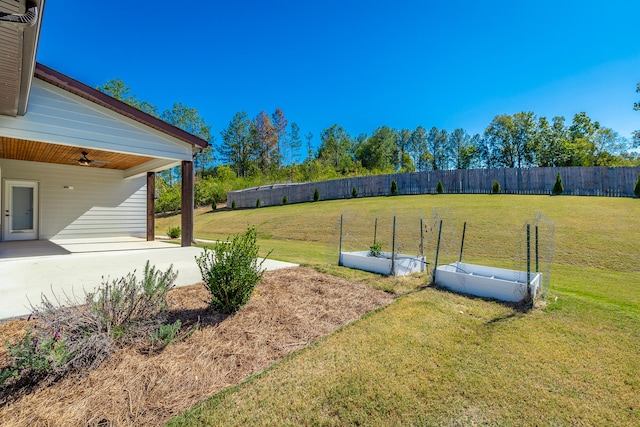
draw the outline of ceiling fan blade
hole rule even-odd
[[[107,165],[111,162],[107,160],[93,160],[92,159],[91,164],[98,167],[102,167]]]

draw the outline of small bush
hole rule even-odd
[[[172,266],[164,273],[149,266],[148,260],[145,266],[143,279],[139,282],[134,272],[111,282],[105,279],[96,294],[87,294],[94,312],[101,318],[103,331],[108,333],[113,339],[119,339],[127,333],[130,326],[138,322],[144,322],[155,317],[167,309],[166,296],[167,292],[173,287],[177,274],[173,272]]]
[[[562,181],[560,173],[558,171],[556,178],[556,180],[553,187],[553,193],[554,195],[558,195],[562,194],[564,190]]]
[[[211,206],[212,208],[212,210],[217,210],[217,203],[214,201],[213,201]]]
[[[257,233],[254,227],[250,227],[244,234],[235,235],[232,240],[230,236],[226,241],[216,242],[211,250],[205,248],[202,254],[195,258],[203,278],[205,288],[209,291],[210,297],[209,303],[211,307],[225,313],[234,313],[247,303],[255,287],[261,279],[264,272],[262,265],[265,260],[258,262],[258,256]]]
[[[500,183],[496,180],[494,180],[492,187],[492,193],[495,194],[499,194],[501,191]]]
[[[634,192],[635,196],[640,198],[640,174],[638,174],[638,177],[635,183]]]
[[[285,196],[283,196],[282,204],[285,205],[289,204],[288,203],[288,198],[285,194]]]
[[[396,196],[398,193],[398,188],[397,184],[395,180],[392,180],[391,184],[390,193],[391,196]]]
[[[380,256],[382,248],[382,244],[380,243],[374,243],[374,244],[370,246],[370,250],[368,254],[368,256],[372,257],[376,257]]]
[[[84,305],[68,298],[64,304],[58,299],[53,303],[43,294],[40,307],[32,307],[33,314],[38,320],[35,327],[27,332],[23,339],[16,344],[8,347],[10,365],[0,371],[0,398],[43,383],[51,383],[71,372],[87,371],[103,362],[113,350],[116,344],[144,342],[152,331],[165,321],[167,307],[166,294],[173,286],[176,276],[171,267],[163,273],[146,263],[143,280],[138,280],[134,272],[118,280],[105,280],[95,293],[85,293]]]
[[[358,196],[358,192],[356,187],[354,186],[352,189],[352,190],[351,194],[352,198],[357,198]]]
[[[182,323],[179,319],[172,324],[161,325],[158,329],[153,332],[150,337],[151,344],[155,346],[165,347],[172,343],[176,338],[176,336],[182,325]]]
[[[256,208],[260,208],[261,206],[261,202],[259,198],[256,201]]]
[[[235,200],[233,200],[231,205],[231,209],[235,210],[236,208],[236,204]]]
[[[180,237],[181,235],[181,228],[178,226],[174,226],[176,227],[169,227],[167,231],[167,236],[172,239],[176,239]]]
[[[436,189],[437,194],[442,194],[444,191],[444,187],[441,181],[438,181],[436,188]]]
[[[314,191],[313,200],[317,202],[318,201],[320,200],[319,190],[316,188]]]

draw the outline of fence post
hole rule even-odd
[[[438,264],[438,259],[440,246],[442,227],[442,220],[440,220],[438,237],[437,244],[435,260],[433,274],[433,282],[436,283],[436,276]]]
[[[420,256],[423,257],[424,255],[424,241],[423,224],[423,220],[421,216],[420,221]]]
[[[466,222],[465,220],[463,227],[462,237],[460,250],[459,261],[460,262],[462,262],[463,251],[464,243],[466,228]]]
[[[395,244],[396,224],[396,217],[394,214],[393,222],[392,243],[392,247],[391,268],[391,274],[395,276]]]
[[[531,281],[530,276],[531,278],[531,269],[530,248],[530,224],[527,224],[526,231],[527,229],[527,291],[530,297],[531,295],[531,290],[530,285]]]
[[[342,245],[343,225],[343,216],[341,213],[340,220],[340,228],[339,247],[339,254],[338,265],[341,266],[342,266]]]
[[[373,242],[374,246],[376,244],[377,230],[377,222],[378,222],[377,218],[375,218],[374,229],[374,237]]]

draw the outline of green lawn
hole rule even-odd
[[[171,422],[175,425],[352,425],[640,425],[640,201],[633,199],[581,197],[441,195],[345,200],[236,211],[197,212],[196,237],[221,239],[229,233],[243,232],[249,223],[257,225],[263,250],[273,249],[273,258],[316,265],[323,270],[403,294],[396,302],[344,328],[242,384],[221,393]],[[429,219],[434,208],[458,230],[466,220],[465,260],[506,267],[522,262],[522,225],[539,211],[555,222],[555,253],[551,279],[551,294],[546,307],[522,313],[499,303],[470,298],[424,286],[428,275],[398,280],[335,267],[337,242],[338,216],[366,219],[359,225],[349,224],[354,235],[370,235],[370,219],[422,215]],[[444,258],[457,257],[459,235],[450,230]],[[158,233],[179,222],[179,217],[158,220]],[[432,258],[432,239],[426,253]]]

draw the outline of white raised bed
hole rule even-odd
[[[519,302],[528,297],[527,272],[496,268],[456,262],[452,264],[437,267],[435,280],[437,285],[442,286],[453,291],[511,302]],[[535,300],[536,295],[540,292],[542,281],[542,273],[535,273],[531,272],[530,277],[531,300]]]
[[[415,272],[421,272],[425,270],[425,257],[419,257],[402,254],[395,254],[394,266],[392,272],[392,264],[391,253],[382,251],[378,257],[369,256],[369,251],[357,251],[355,252],[341,252],[340,257],[340,265],[347,267],[380,274],[398,276],[411,274]]]

